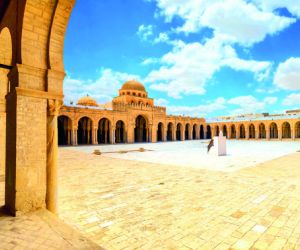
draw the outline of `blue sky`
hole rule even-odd
[[[77,0],[69,24],[65,40],[64,58],[67,75],[64,85],[65,103],[76,102],[79,97],[88,94],[97,99],[99,103],[109,102],[116,95],[123,82],[132,79],[140,80],[146,87],[150,96],[156,100],[156,104],[166,106],[169,114],[181,114],[200,117],[210,117],[264,112],[277,113],[290,109],[300,108],[300,1],[289,0],[131,0]]]

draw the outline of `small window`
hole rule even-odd
[[[141,97],[141,93],[138,93],[138,96]]]
[[[133,92],[133,96],[136,96],[136,94],[137,93]]]
[[[130,92],[127,92],[127,95],[130,95]]]

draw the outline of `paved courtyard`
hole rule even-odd
[[[189,167],[185,168],[174,166],[112,158],[105,155],[94,155],[90,153],[76,151],[71,148],[60,148],[59,155],[59,217],[105,249],[273,249],[300,249],[300,153],[295,153],[253,167],[231,172],[212,171]]]

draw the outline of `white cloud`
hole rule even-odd
[[[269,11],[273,11],[279,8],[286,8],[291,14],[295,16],[300,17],[300,1],[294,0],[254,0],[254,1],[258,6],[264,10]]]
[[[283,100],[282,104],[286,106],[294,106],[298,108],[299,108],[300,100],[300,93],[294,93],[289,95]]]
[[[145,59],[142,63],[142,65],[147,65],[159,63],[160,59],[159,61],[159,58],[150,57],[150,58]]]
[[[92,97],[96,99],[100,103],[109,102],[112,98],[118,94],[118,91],[123,83],[131,79],[135,79],[139,80],[139,76],[120,72],[113,71],[112,69],[102,68],[100,71],[100,75],[98,79],[94,80],[90,80],[74,79],[68,76],[64,81],[64,92],[65,96],[64,100],[67,105],[72,101],[76,103],[78,99],[88,94]]]
[[[155,99],[155,105],[158,106],[167,106],[169,103],[169,101],[163,98],[158,98],[160,99]]]
[[[278,100],[278,98],[276,97],[266,97],[265,99],[264,97],[264,102],[267,104],[271,105],[275,104]]]
[[[169,37],[167,33],[161,32],[158,37],[154,39],[154,43],[168,43],[170,41]]]
[[[279,88],[289,90],[300,90],[300,58],[293,58],[293,57],[288,59],[284,62],[279,64],[279,65],[275,73],[274,80],[274,84]]]
[[[186,115],[194,117],[203,117],[207,116],[216,111],[224,110],[226,107],[225,105],[226,101],[224,98],[220,97],[211,102],[210,102],[206,104],[195,106],[167,106],[167,112],[174,115]]]
[[[250,45],[264,40],[266,36],[274,34],[284,29],[296,21],[295,19],[281,16],[278,16],[271,12],[265,12],[260,10],[254,5],[241,0],[228,0],[226,1],[220,1],[210,5],[206,9],[201,19],[204,26],[212,28],[217,33],[229,36],[234,42],[245,45]]]
[[[257,79],[261,80],[268,76],[271,65],[271,63],[267,62],[249,61],[238,58],[236,52],[232,46],[224,44],[219,36],[218,36],[208,40],[203,44],[196,42],[187,44],[181,41],[174,42],[173,50],[162,57],[160,61],[161,67],[149,73],[145,80],[146,82],[151,83],[150,88],[159,91],[166,92],[171,97],[176,98],[180,98],[184,95],[190,95],[192,94],[201,95],[205,93],[205,88],[207,83],[212,77],[221,67],[226,66],[230,67],[236,70],[246,70],[254,73]]]
[[[147,26],[143,24],[141,25],[140,25],[138,29],[137,34],[140,38],[141,39],[145,41],[147,41],[152,35],[153,37],[153,26],[151,25],[147,25]]]
[[[274,97],[267,97],[260,101],[252,95],[247,95],[249,96],[240,96],[232,98],[227,101],[228,104],[236,105],[239,107],[232,111],[232,114],[244,114],[261,112],[266,111],[267,104],[268,105],[272,105],[276,103],[278,98]]]
[[[248,1],[240,0],[180,0],[176,1],[170,0],[156,0],[161,15],[165,16],[166,21],[170,21],[176,16],[182,18],[184,22],[183,26],[178,27],[177,31],[187,32],[185,33],[197,32],[203,28],[206,27],[212,28],[217,35],[222,35],[226,36],[228,40],[242,44],[247,45],[262,41],[268,35],[274,34],[282,30],[295,22],[295,18],[288,18],[283,16],[279,16],[272,12],[266,9],[259,9],[257,3],[256,5]]]

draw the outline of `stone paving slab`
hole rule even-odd
[[[300,249],[300,153],[290,155],[246,169],[231,173],[226,173],[190,168],[186,168],[124,160],[60,149],[59,162],[59,216],[67,223],[79,230],[86,236],[106,249]]]
[[[0,250],[21,249],[64,249],[103,249],[80,234],[57,218],[56,216],[45,210],[42,210],[17,217],[8,216],[1,209],[0,214]]]

